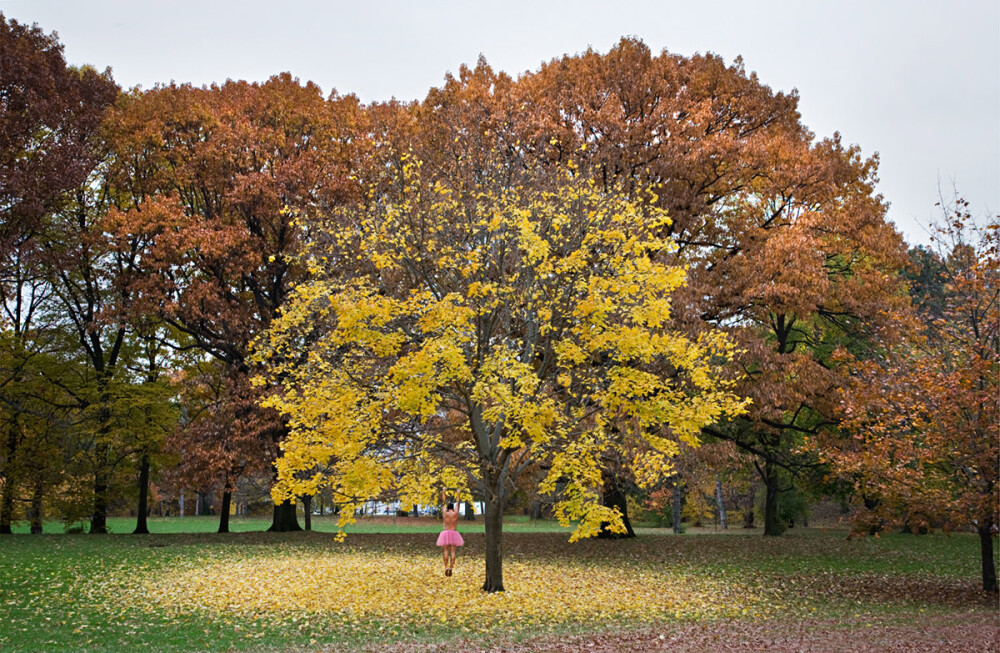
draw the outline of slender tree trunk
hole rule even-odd
[[[8,478],[4,485],[2,499],[0,499],[0,535],[5,534],[12,534],[13,508],[13,497],[15,490],[14,478]]]
[[[743,529],[753,529],[755,526],[755,502],[756,488],[755,484],[751,484],[747,497],[747,501],[743,517]]]
[[[607,529],[607,524],[602,524],[598,538],[615,539],[635,538],[635,534],[630,522],[628,515],[626,494],[621,490],[616,478],[610,474],[605,474],[604,479],[604,496],[603,498],[605,507],[617,507],[622,516],[622,521],[626,530],[625,534],[612,532]]]
[[[40,478],[35,481],[30,507],[30,534],[42,534],[43,530],[42,517],[43,496],[44,490],[44,483]]]
[[[492,492],[488,491],[487,496],[485,514],[485,529],[486,547],[485,551],[486,571],[485,581],[481,589],[489,593],[504,591],[502,568],[503,555],[502,546],[503,511],[502,502]]]
[[[105,453],[97,457],[98,464],[98,468],[95,472],[94,481],[94,496],[93,513],[91,517],[90,534],[107,534],[107,517],[109,482],[105,461],[107,457]]]
[[[108,386],[111,376],[104,370],[99,370],[98,381],[100,392],[100,401],[98,413],[99,421],[98,439],[95,448],[94,495],[94,509],[91,517],[90,534],[107,534],[107,515],[111,477],[109,467],[111,427],[111,398],[109,394]]]
[[[770,462],[765,462],[764,471],[764,479],[766,491],[765,503],[764,528],[764,536],[778,536],[782,534],[783,530],[779,522],[777,501],[779,480],[777,470]]]
[[[464,519],[467,521],[475,521],[475,510],[474,505],[472,501],[465,501],[465,512]]]
[[[303,495],[302,500],[304,507],[304,521],[305,531],[311,531],[311,518],[312,510],[311,506],[312,500],[312,495]]]
[[[8,468],[4,470],[6,481],[3,488],[3,493],[0,499],[0,534],[12,534],[14,495],[16,491],[16,480],[12,472],[10,463],[14,460],[18,442],[18,434],[15,417],[8,426],[8,439],[6,456],[8,463]]]
[[[997,593],[998,587],[996,571],[993,552],[994,552],[992,527],[991,519],[987,519],[980,523],[977,529],[980,539],[983,591]]]
[[[222,496],[222,503],[220,511],[220,520],[218,533],[229,533],[230,516],[232,495],[232,486],[228,478]]]
[[[682,501],[682,494],[681,485],[679,477],[675,477],[675,483],[673,495],[672,531],[676,534],[680,534],[682,531],[682,526],[681,521],[682,517],[681,513]]]
[[[728,530],[728,525],[727,518],[723,494],[722,481],[717,479],[716,486],[716,498],[718,509],[720,525],[723,530]]]
[[[147,522],[147,513],[150,463],[148,453],[144,452],[140,461],[139,490],[137,516],[137,524],[132,534],[149,534]]]

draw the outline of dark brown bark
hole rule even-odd
[[[988,519],[986,522],[979,525],[977,530],[980,538],[981,558],[983,590],[987,592],[998,593],[998,587],[996,571],[993,552],[994,552],[993,539],[994,535],[991,522]]]
[[[42,534],[43,530],[42,519],[42,512],[44,488],[44,482],[39,479],[35,481],[29,510],[30,534]]]
[[[600,532],[597,537],[604,539],[616,539],[635,538],[635,533],[628,517],[627,498],[616,478],[610,474],[606,474],[604,478],[604,496],[603,498],[605,507],[616,507],[621,512],[622,520],[626,530],[626,533],[616,533],[607,529],[608,523],[602,523]]]
[[[223,491],[222,499],[222,503],[220,511],[220,521],[218,533],[229,533],[230,516],[232,495],[232,488],[228,484]]]
[[[105,457],[99,457],[99,468],[95,471],[94,490],[94,497],[93,512],[91,516],[89,534],[107,534],[107,515],[109,482],[107,476],[107,472],[100,460]]]
[[[16,479],[8,468],[5,472],[6,480],[0,500],[0,534],[11,534],[12,530],[14,495],[16,491]],[[8,439],[6,455],[8,462],[14,460],[19,440],[15,418],[8,426]]]
[[[147,522],[148,506],[149,473],[150,469],[149,454],[144,453],[141,458],[140,462],[139,485],[139,491],[137,511],[137,524],[132,534],[149,534]]]
[[[311,531],[311,518],[312,510],[311,506],[312,500],[312,495],[303,495],[302,500],[304,507],[304,531]]]
[[[13,479],[10,479],[5,483],[2,498],[0,501],[0,534],[12,534],[13,508],[13,496],[15,488]]]
[[[751,529],[755,528],[755,504],[756,486],[751,484],[747,497],[747,501],[743,516],[743,529]]]
[[[465,512],[464,519],[467,521],[475,521],[475,511],[473,502],[469,501],[465,501]]]
[[[296,503],[293,499],[292,501],[286,501],[280,504],[274,504],[272,523],[266,532],[300,532],[302,529],[297,520]],[[272,463],[272,473],[274,481],[277,482],[277,469]]]
[[[501,502],[494,496],[487,493],[485,512],[485,525],[486,547],[485,552],[486,572],[485,581],[481,589],[489,593],[504,591],[502,568],[503,555],[502,546],[503,510]]]
[[[275,504],[273,514],[272,523],[266,532],[296,532],[303,531],[297,520],[296,506],[293,501],[286,501],[280,504]]]
[[[764,518],[764,536],[780,536],[784,530],[778,519],[778,511],[777,498],[779,490],[779,480],[777,468],[769,462],[765,462],[763,470],[763,478],[765,485],[766,492]]]

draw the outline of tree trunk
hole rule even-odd
[[[485,512],[485,532],[486,546],[485,550],[486,576],[482,589],[489,593],[504,591],[502,569],[503,552],[502,547],[503,510],[501,501],[493,493],[488,491]]]
[[[473,502],[469,501],[465,501],[465,512],[464,519],[467,521],[475,521],[475,510]]]
[[[607,523],[602,523],[598,538],[607,539],[619,539],[634,538],[635,534],[628,517],[626,496],[620,487],[614,476],[610,474],[605,474],[604,479],[604,495],[603,499],[605,507],[617,507],[622,516],[622,521],[626,530],[626,533],[616,533],[607,529]]]
[[[13,508],[13,497],[15,489],[13,479],[10,477],[4,485],[2,499],[0,499],[0,534],[12,534]]]
[[[980,539],[983,591],[997,593],[998,587],[996,571],[993,552],[994,551],[992,527],[991,520],[988,519],[980,523],[977,529]]]
[[[681,521],[682,517],[681,514],[682,496],[681,485],[679,477],[675,477],[675,483],[673,495],[672,529],[674,534],[679,534],[682,532]]]
[[[779,480],[777,470],[770,462],[765,462],[764,469],[764,480],[766,489],[764,523],[764,536],[780,536],[784,530],[779,522],[777,501]]]
[[[150,463],[148,453],[143,453],[140,461],[139,490],[137,516],[137,524],[132,534],[149,534],[147,522],[147,512]]]
[[[101,461],[104,456],[100,456],[98,459],[99,468],[95,471],[93,513],[91,517],[90,534],[107,534],[107,514],[109,482],[106,471]]]
[[[300,532],[302,529],[297,520],[296,505],[294,501],[286,501],[282,503],[274,505],[272,524],[267,530],[267,532]]]
[[[304,507],[304,513],[305,531],[311,531],[311,511],[312,495],[304,495],[302,499]]]
[[[35,481],[30,507],[30,534],[42,534],[43,530],[42,519],[42,512],[44,485],[43,480],[39,479]]]
[[[223,491],[221,508],[220,513],[220,521],[218,533],[229,533],[230,516],[232,495],[232,488],[227,484]]]
[[[0,534],[12,534],[14,496],[16,489],[15,475],[11,473],[11,463],[14,459],[18,443],[17,428],[13,419],[8,428],[8,440],[6,456],[9,468],[3,471],[6,479],[3,489],[2,498],[0,498]]]
[[[727,518],[723,494],[722,481],[717,479],[716,486],[716,498],[718,509],[720,525],[723,530],[727,530],[728,528]]]
[[[293,499],[279,504],[274,504],[272,523],[266,532],[300,532],[302,529],[297,520],[296,503]],[[278,477],[277,469],[272,463],[272,476],[275,483]]]
[[[756,486],[751,483],[747,498],[746,507],[743,516],[743,529],[751,529],[755,528],[755,504]]]

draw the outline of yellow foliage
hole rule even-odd
[[[399,191],[350,208],[310,229],[314,236],[326,228],[329,238],[314,238],[304,255],[310,260],[353,261],[360,251],[362,259],[355,271],[311,264],[312,278],[299,286],[266,337],[257,342],[256,357],[266,370],[263,381],[280,387],[267,402],[289,418],[290,433],[277,464],[276,499],[315,492],[325,483],[347,508],[392,489],[409,501],[425,499],[442,480],[499,496],[530,462],[550,464],[542,489],[558,494],[556,513],[564,523],[578,522],[573,539],[596,535],[603,520],[621,529],[620,514],[600,505],[602,456],[611,451],[644,451],[627,457],[642,484],[669,473],[680,441],[696,447],[701,427],[745,410],[746,401],[734,395],[722,365],[733,356],[732,346],[721,333],[690,339],[668,328],[671,293],[685,282],[685,269],[665,264],[659,254],[674,246],[658,234],[670,221],[651,192],[626,193],[606,188],[573,169],[545,187],[479,185],[470,190],[429,176],[411,156],[405,156]]]

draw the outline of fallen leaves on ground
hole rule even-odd
[[[434,556],[346,549],[323,552],[289,549],[273,555],[255,555],[181,564],[145,581],[145,602],[153,608],[180,611],[200,610],[245,615],[265,613],[338,616],[347,621],[376,621],[387,627],[434,621],[485,629],[498,622],[520,629],[543,624],[611,622],[615,620],[702,619],[745,616],[764,617],[773,611],[764,590],[738,578],[692,574],[666,568],[656,569],[638,565],[631,568],[553,560],[507,561],[504,566],[505,592],[490,594],[481,591],[481,560],[461,560],[453,577],[444,577],[442,562]]]
[[[402,643],[389,647],[379,646],[381,653],[430,653],[456,650],[513,653],[563,653],[585,651],[592,653],[617,653],[621,651],[669,651],[673,653],[690,653],[710,651],[751,651],[832,653],[841,651],[891,653],[978,651],[987,653],[1000,651],[1000,618],[980,611],[937,616],[917,623],[903,623],[893,620],[860,621],[806,620],[791,622],[780,620],[753,622],[743,620],[620,629],[602,633],[573,636],[541,636],[522,640],[502,639],[483,646],[482,642],[466,639],[434,644]]]

